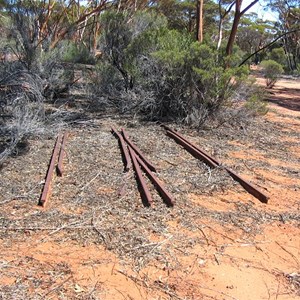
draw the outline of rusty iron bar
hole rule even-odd
[[[144,206],[150,207],[152,203],[153,202],[152,197],[148,188],[145,180],[143,177],[141,169],[137,161],[137,156],[131,147],[128,147],[129,152],[131,157],[133,166],[135,171],[137,183],[138,183],[138,187],[141,195],[142,201]]]
[[[136,154],[141,158],[151,171],[156,172],[156,169],[154,165],[146,158],[138,147],[131,141],[127,135],[127,134],[123,128],[121,130],[124,138],[127,143]]]
[[[215,168],[222,165],[216,159],[212,157],[202,150],[201,150],[190,142],[184,138],[177,132],[173,130],[167,126],[163,125],[166,130],[167,135],[171,137],[181,145],[187,150],[194,156],[201,159],[205,162],[211,167]],[[240,183],[243,188],[249,193],[259,200],[263,203],[268,203],[269,198],[256,187],[236,173],[232,170],[225,166],[224,167],[225,169],[233,179]]]
[[[263,203],[267,204],[268,202],[269,197],[262,193],[259,189],[249,182],[244,179],[239,175],[237,174],[232,170],[226,167],[225,168],[226,170],[230,175],[233,179],[240,183],[241,186],[252,195]]]
[[[65,155],[66,151],[65,150],[66,141],[68,136],[68,134],[66,131],[63,136],[60,150],[59,155],[57,167],[56,169],[57,173],[58,176],[61,177],[63,176],[63,162]]]
[[[189,144],[174,133],[169,131],[166,131],[166,133],[169,137],[173,138],[176,142],[182,146],[196,158],[201,160],[211,167],[214,168],[218,167],[218,165],[208,157],[201,152],[197,149]]]
[[[116,130],[112,127],[111,130],[114,135],[118,138],[120,145],[121,150],[123,155],[125,165],[124,170],[126,172],[128,172],[132,166],[132,164],[128,150],[126,146],[126,144],[122,135]]]
[[[61,145],[61,140],[62,138],[60,134],[59,134],[56,140],[56,141],[51,157],[45,180],[45,181],[41,197],[40,197],[38,205],[44,207],[49,197],[51,184],[52,178],[54,171],[56,160],[58,154],[59,148],[60,143]]]
[[[216,166],[212,166],[215,167],[216,167],[220,165],[220,164],[216,159],[211,156],[206,152],[204,150],[200,149],[189,141],[182,135],[178,132],[172,129],[166,125],[160,125],[168,131],[171,132],[176,135],[186,143],[188,144],[203,155],[212,161]]]
[[[168,207],[173,207],[174,205],[174,200],[173,200],[171,195],[170,194],[165,188],[162,182],[156,177],[142,160],[137,156],[136,157],[137,161],[145,172],[148,177],[154,185],[155,187],[158,191],[163,200]]]

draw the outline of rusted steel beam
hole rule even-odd
[[[240,183],[243,188],[252,195],[263,203],[267,204],[268,202],[269,197],[267,196],[263,193],[256,187],[249,182],[244,179],[239,175],[237,174],[232,170],[226,167],[225,168],[226,170],[230,175],[233,179]]]
[[[143,205],[148,207],[151,206],[152,202],[153,202],[152,199],[150,192],[148,188],[145,180],[143,177],[142,172],[139,165],[137,161],[137,156],[133,150],[129,147],[128,148],[129,152],[131,157],[133,166],[135,171],[137,183],[138,183],[138,188],[140,192],[143,204]]]
[[[137,156],[136,157],[137,161],[145,172],[148,177],[154,185],[165,203],[168,207],[173,207],[174,205],[174,201],[171,195],[170,194],[165,188],[162,182],[156,177],[142,160]]]
[[[68,134],[66,131],[63,136],[60,150],[59,155],[57,167],[56,169],[57,173],[58,176],[62,177],[63,173],[63,162],[65,155],[66,151],[65,150],[66,141],[68,136]]]
[[[177,132],[164,125],[163,127],[167,130],[166,133],[186,149],[194,156],[197,158],[199,158],[208,164],[209,166],[214,168],[222,164],[219,162],[204,151],[199,149],[199,148],[188,141]],[[224,167],[225,169],[233,179],[240,183],[245,190],[263,203],[268,203],[269,198],[256,187],[247,181],[237,174],[232,170],[225,166]]]
[[[171,132],[176,135],[181,139],[192,147],[194,148],[208,158],[217,165],[221,165],[220,164],[215,158],[211,157],[208,153],[201,149],[200,149],[189,141],[182,135],[176,131],[165,125],[163,125],[161,126],[167,130],[167,131]]]
[[[59,149],[59,147],[61,144],[61,140],[62,138],[60,134],[59,134],[56,140],[56,141],[51,157],[44,185],[41,197],[40,197],[38,205],[39,205],[44,207],[49,197],[50,193],[51,184],[52,178],[54,171],[56,161]]]
[[[111,128],[112,133],[118,138],[120,145],[120,146],[122,153],[125,165],[124,170],[126,172],[128,172],[132,166],[132,165],[129,153],[125,142],[123,137],[118,131],[113,128]]]
[[[124,129],[121,129],[122,133],[124,138],[127,143],[134,151],[145,163],[151,171],[156,172],[156,169],[154,165],[146,158],[138,147],[131,141],[127,135],[127,134]]]
[[[205,162],[208,165],[213,168],[217,167],[218,165],[213,161],[197,149],[189,144],[187,143],[177,135],[172,132],[168,131],[166,131],[166,133],[169,137],[173,138],[176,142],[182,146],[196,158],[201,160]]]

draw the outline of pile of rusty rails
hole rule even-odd
[[[244,179],[239,175],[229,168],[225,166],[223,166],[220,162],[198,147],[187,140],[186,138],[176,131],[165,125],[161,125],[166,131],[166,135],[173,139],[196,158],[201,160],[205,163],[212,168],[223,167],[234,180],[240,183],[240,184],[245,190],[263,203],[268,203],[268,198],[265,194],[252,184]]]
[[[123,128],[119,133],[116,129],[112,128],[112,132],[114,136],[118,139],[122,154],[125,167],[124,166],[124,171],[127,172],[132,168],[134,169],[136,178],[142,201],[143,205],[147,207],[151,206],[153,204],[153,200],[150,192],[142,173],[142,169],[153,184],[166,205],[169,207],[173,207],[174,201],[170,193],[166,189],[161,181],[153,174],[156,170],[155,166],[149,161],[141,151],[130,139]]]
[[[149,189],[143,176],[143,171],[155,187],[165,204],[169,207],[174,207],[174,200],[170,193],[166,189],[162,182],[158,178],[155,174],[157,170],[153,163],[149,161],[138,147],[131,140],[124,129],[118,131],[113,128],[111,130],[114,136],[118,139],[124,163],[124,171],[127,172],[132,169],[134,170],[137,183],[141,196],[143,205],[148,207],[153,205],[153,199]],[[167,136],[173,139],[186,150],[196,158],[201,160],[211,168],[217,168],[221,167],[225,169],[232,178],[239,183],[245,190],[263,203],[268,203],[268,196],[266,195],[255,186],[246,180],[229,168],[223,165],[216,159],[189,141],[182,135],[176,131],[165,125],[161,125],[165,130]],[[63,176],[63,162],[65,154],[65,147],[68,133],[59,134],[56,140],[48,168],[41,196],[38,205],[43,206],[44,207],[50,196],[52,180],[55,168],[57,176]]]
[[[63,175],[63,162],[65,155],[65,147],[68,134],[66,131],[64,134],[60,134],[57,136],[55,144],[52,153],[49,164],[45,179],[45,181],[40,199],[38,205],[44,207],[50,196],[51,190],[51,184],[53,180],[54,169],[56,169],[56,172],[57,176],[62,177]]]

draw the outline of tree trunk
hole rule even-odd
[[[234,18],[233,22],[232,27],[228,41],[226,49],[226,55],[228,56],[232,54],[232,51],[235,39],[237,32],[238,27],[241,16],[241,10],[242,0],[236,0],[235,5],[235,11]]]
[[[283,46],[286,56],[288,66],[290,71],[292,71],[293,70],[291,61],[289,53],[289,51],[287,43],[287,39],[285,37],[283,40]]]
[[[219,50],[222,42],[223,34],[223,19],[220,19],[219,23],[218,38],[217,46],[217,50]]]
[[[218,26],[218,35],[217,50],[219,50],[220,49],[223,37],[223,27],[224,21],[228,14],[229,14],[235,3],[236,2],[233,2],[226,8],[224,12],[222,12],[222,9],[221,0],[219,0],[219,4],[218,2],[219,8],[219,18],[220,18]]]
[[[259,0],[254,0],[245,8],[241,11],[241,7],[243,2],[243,0],[235,0],[235,13],[232,27],[228,41],[226,49],[226,55],[228,56],[232,54],[232,51],[234,43],[238,28],[239,22],[241,18],[252,6],[256,4]]]
[[[197,42],[198,40],[201,44],[203,41],[203,0],[198,0],[197,3]]]

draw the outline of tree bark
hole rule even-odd
[[[236,0],[235,3],[235,11],[234,18],[233,22],[232,27],[228,41],[226,49],[226,55],[228,56],[232,54],[232,51],[235,39],[237,32],[238,27],[241,16],[241,9],[242,1],[244,0]]]
[[[201,44],[203,41],[203,0],[198,0],[197,3],[197,42],[198,40]]]
[[[255,0],[251,2],[248,6],[241,11],[241,5],[242,7],[243,0],[235,0],[235,11],[233,23],[232,27],[228,41],[226,49],[226,55],[228,56],[232,54],[232,51],[234,43],[238,28],[239,23],[241,18],[252,6],[256,4],[259,0]]]
[[[235,3],[236,2],[232,2],[225,10],[223,14],[222,11],[222,9],[221,0],[219,0],[219,19],[220,17],[218,28],[218,35],[217,50],[219,50],[220,49],[223,37],[223,27],[224,21],[226,17],[230,12]]]

